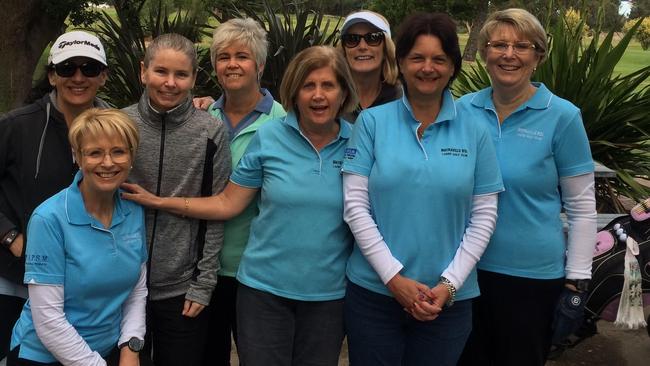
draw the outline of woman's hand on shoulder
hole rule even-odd
[[[159,208],[162,200],[161,198],[149,192],[138,184],[130,183],[122,183],[121,188],[126,191],[121,193],[121,197],[124,199],[129,200],[150,208]]]
[[[197,97],[193,98],[193,104],[195,108],[207,111],[210,106],[215,100],[210,96],[206,96],[204,97]]]

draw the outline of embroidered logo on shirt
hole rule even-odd
[[[444,156],[452,156],[467,157],[468,155],[468,150],[464,148],[456,148],[449,147],[445,148],[441,148],[441,155]]]
[[[344,158],[347,159],[354,159],[356,155],[357,151],[357,149],[355,148],[346,148],[344,152]]]
[[[47,255],[29,254],[31,255],[26,255],[25,262],[26,260],[26,264],[39,266],[46,265],[48,260],[48,256]]]
[[[333,167],[336,169],[340,169],[342,166],[343,161],[341,160],[335,160],[331,161],[333,162]]]
[[[533,140],[541,141],[544,137],[544,133],[541,131],[532,130],[523,128],[518,128],[517,131],[517,136],[520,137]]]

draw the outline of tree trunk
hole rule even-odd
[[[22,105],[32,86],[32,75],[42,53],[45,47],[61,33],[66,15],[58,15],[47,14],[42,8],[42,3],[48,0],[3,0],[3,19],[0,23],[0,80],[0,112],[4,112]]]
[[[488,2],[486,1],[483,6],[484,8],[478,10],[476,15],[469,30],[469,36],[463,52],[463,61],[475,61],[478,48],[478,36],[481,29],[487,17],[488,9]]]

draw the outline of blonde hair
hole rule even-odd
[[[268,47],[267,32],[262,28],[260,24],[251,18],[235,18],[227,21],[215,28],[213,35],[213,40],[210,49],[210,57],[213,67],[216,68],[216,55],[220,50],[229,46],[236,42],[239,42],[249,48],[255,59],[258,68],[265,64],[268,51]]]
[[[88,137],[93,138],[98,138],[102,136],[112,137],[119,136],[127,146],[133,159],[139,144],[139,132],[137,127],[130,117],[120,110],[114,109],[106,109],[90,108],[85,111],[75,118],[69,130],[68,137],[71,146],[75,154],[80,154],[81,150],[83,139]]]
[[[292,59],[287,68],[281,83],[280,90],[280,97],[283,107],[287,112],[295,110],[295,100],[299,90],[310,73],[315,70],[327,66],[331,67],[335,74],[338,82],[341,87],[346,93],[346,97],[338,113],[348,113],[354,110],[358,103],[358,98],[356,88],[351,75],[349,68],[343,55],[334,48],[330,46],[313,46],[303,50]]]
[[[546,32],[537,18],[526,10],[518,8],[510,8],[503,10],[494,12],[488,18],[484,24],[478,36],[479,52],[484,61],[486,60],[487,46],[490,36],[498,26],[505,24],[511,25],[518,34],[535,45],[535,50],[539,57],[540,64],[545,60],[548,47],[548,42]]]
[[[160,50],[170,49],[182,53],[189,58],[192,68],[193,75],[197,73],[198,63],[196,47],[194,45],[190,40],[180,34],[172,33],[167,33],[158,36],[150,43],[145,52],[145,56],[143,61],[144,66],[148,68],[150,63]]]
[[[384,58],[382,61],[382,73],[383,81],[390,85],[396,85],[398,81],[399,71],[395,54],[395,45],[390,35],[384,32],[383,51]],[[390,27],[388,20],[381,14],[368,10],[364,10],[364,12],[372,13],[381,19]],[[342,42],[338,42],[337,47],[344,57],[346,56],[345,52],[346,52]],[[372,24],[365,22],[372,27],[374,27]]]

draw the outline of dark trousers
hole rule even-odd
[[[426,365],[447,366],[455,366],[471,330],[472,318],[472,300],[456,301],[453,306],[444,309],[436,319],[431,321],[419,321],[403,310],[403,306],[392,297],[371,291],[348,281],[345,302],[345,318],[350,364],[356,366],[422,366]]]
[[[281,297],[240,284],[237,295],[238,349],[241,364],[245,366],[337,366],[344,335],[343,318],[343,300],[321,301],[301,301]]]
[[[146,360],[148,355],[153,355],[153,363],[157,366],[201,366],[203,351],[205,344],[207,325],[206,308],[195,319],[181,315],[186,298],[182,295],[172,298],[147,302],[147,334],[145,338],[145,347],[141,353],[141,362]]]
[[[21,313],[25,300],[23,298],[5,295],[0,295],[0,361],[8,355],[13,327],[17,321]]]
[[[20,346],[17,346],[10,352],[7,358],[6,366],[63,366],[60,362],[49,363],[43,363],[24,359],[18,357],[20,348]],[[104,358],[106,361],[108,366],[119,366],[120,351],[116,346],[108,356]]]
[[[231,336],[234,336],[235,344],[237,344],[236,331],[237,331],[236,316],[236,301],[238,282],[235,277],[222,276],[218,276],[218,281],[211,300],[211,305],[203,310],[207,312],[208,324],[207,338],[204,350],[203,366],[229,366],[231,353]]]
[[[564,279],[542,280],[511,276],[479,270],[478,275],[481,296],[474,301],[474,316],[473,329],[460,361],[459,366],[489,365],[508,366],[544,366],[550,347],[552,321],[556,304],[564,285]]]

